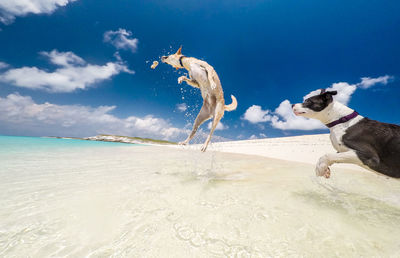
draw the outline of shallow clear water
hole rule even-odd
[[[183,150],[164,147],[140,146],[70,140],[75,142],[70,146],[63,140],[34,138],[35,144],[19,144],[21,139],[8,139],[8,144],[0,138],[0,257],[80,257],[84,256],[97,257],[113,256],[118,257],[296,257],[400,257],[400,181],[366,173],[333,169],[332,178],[328,180],[315,178],[312,166],[252,156]]]
[[[5,159],[9,157],[18,159],[19,154],[25,155],[34,152],[46,154],[50,153],[54,151],[61,154],[63,150],[68,149],[73,150],[77,150],[83,148],[110,147],[124,146],[124,143],[119,143],[96,141],[90,141],[74,139],[66,139],[48,138],[34,137],[12,136],[0,136],[0,162],[1,158]]]

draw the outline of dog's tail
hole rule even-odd
[[[232,111],[236,109],[237,107],[237,102],[236,98],[232,95],[231,94],[232,102],[232,103],[228,105],[225,105],[225,111]]]

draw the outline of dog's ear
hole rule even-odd
[[[337,95],[337,91],[327,91],[326,94],[335,95]]]
[[[333,100],[333,95],[337,95],[337,91],[327,91],[325,92],[321,95],[319,96],[323,96],[322,97],[327,103],[331,103]]]
[[[182,46],[180,46],[180,47],[176,53],[176,55],[182,55],[181,50],[182,52]]]

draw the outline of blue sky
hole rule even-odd
[[[183,45],[183,54],[205,60],[215,68],[221,80],[227,104],[231,102],[230,94],[236,95],[239,105],[236,111],[226,113],[214,140],[274,137],[328,132],[318,122],[294,117],[288,108],[291,103],[301,102],[304,96],[315,89],[331,87],[340,91],[339,100],[371,119],[399,124],[400,74],[400,3],[396,1],[300,1],[289,0],[249,1],[163,1],[35,0],[23,1],[17,0],[0,2],[0,134],[13,135],[33,135],[86,136],[103,133],[150,137],[174,140],[184,139],[202,103],[200,92],[186,85],[177,85],[177,78],[185,71],[176,71],[171,67],[161,63],[155,70],[150,69],[151,62]],[[203,137],[209,132],[205,123],[198,137]]]

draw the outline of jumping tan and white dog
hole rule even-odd
[[[180,84],[184,81],[191,86],[200,89],[203,100],[203,105],[194,123],[192,131],[185,141],[178,143],[184,145],[188,144],[189,142],[194,136],[199,126],[209,119],[213,117],[213,120],[210,133],[207,138],[201,149],[202,152],[206,151],[208,145],[211,139],[213,133],[219,122],[223,116],[225,111],[234,111],[237,107],[237,99],[231,94],[232,103],[228,105],[225,105],[223,90],[218,76],[213,67],[206,62],[195,58],[182,55],[182,47],[180,47],[176,53],[168,56],[162,56],[161,61],[170,65],[177,69],[185,68],[189,73],[189,78],[182,76],[178,78],[178,83]]]

